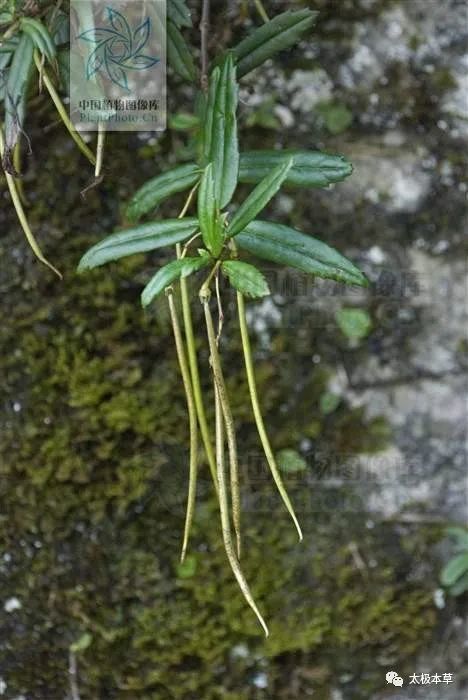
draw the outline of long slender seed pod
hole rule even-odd
[[[251,402],[258,432],[272,475],[282,499],[296,527],[299,537],[300,542],[303,538],[302,531],[290,500],[283,483],[266,431],[259,403],[253,364],[251,347],[246,320],[244,298],[241,292],[237,292],[237,304],[242,344]]]
[[[216,462],[209,428],[206,416],[201,387],[192,317],[187,284],[187,280],[181,277],[180,284],[181,301],[185,334],[191,378],[195,403],[200,431],[214,486],[217,490]],[[181,219],[186,213],[198,186],[198,182],[192,189],[179,216]],[[177,257],[181,257],[181,246],[177,243]]]
[[[216,383],[214,380],[215,405],[216,427],[216,458],[220,511],[223,541],[227,557],[232,570],[245,599],[256,615],[267,637],[269,634],[268,628],[254,600],[247,582],[240,567],[234,551],[232,540],[229,516],[229,510],[226,486],[224,455],[224,419],[220,399]]]
[[[15,145],[13,152],[13,164],[14,170],[19,176],[15,178],[15,182],[19,197],[23,206],[27,206],[27,202],[24,190],[23,181],[21,178],[22,165],[21,160],[21,134],[19,134],[18,139]]]
[[[105,139],[106,127],[104,123],[100,121],[98,124],[98,130],[96,152],[95,174],[95,178],[100,178],[103,163],[104,151]]]
[[[229,456],[231,493],[234,530],[236,535],[237,551],[238,558],[240,557],[241,547],[240,510],[239,471],[237,453],[237,444],[232,413],[230,406],[214,330],[213,321],[208,301],[204,301],[204,307],[210,350],[211,361],[213,373],[225,422]]]
[[[168,301],[176,348],[179,365],[183,381],[189,417],[190,441],[190,453],[189,484],[185,524],[181,557],[181,562],[184,561],[187,549],[193,517],[195,505],[197,480],[198,460],[198,431],[196,410],[194,401],[189,369],[187,361],[175,303],[172,288],[169,288],[166,292]]]
[[[34,59],[38,72],[42,79],[59,114],[62,121],[80,150],[93,165],[95,165],[96,160],[94,155],[75,128],[69,118],[66,110],[50,78],[46,68],[41,63],[41,59],[37,48],[34,52]]]
[[[217,487],[216,468],[215,456],[212,444],[212,440],[206,416],[201,387],[196,348],[192,316],[186,279],[180,279],[180,286],[182,309],[190,370],[198,421],[205,451],[214,485]]]
[[[7,184],[17,216],[27,240],[29,244],[36,256],[41,262],[52,270],[59,278],[63,278],[61,274],[44,256],[38,243],[37,242],[31,229],[20,198],[15,180],[13,176],[5,170],[4,172]],[[3,157],[4,149],[4,140],[2,130],[0,127],[0,156]]]

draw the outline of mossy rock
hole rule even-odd
[[[2,281],[6,313],[0,328],[1,372],[4,378],[0,459],[2,509],[0,536],[3,557],[0,574],[4,600],[16,596],[22,609],[3,613],[2,672],[10,696],[23,693],[31,700],[52,700],[68,692],[69,647],[88,634],[89,645],[76,653],[81,697],[135,700],[244,700],[303,697],[313,689],[317,698],[328,698],[338,676],[346,696],[358,700],[381,688],[386,659],[403,671],[429,640],[436,620],[431,595],[435,572],[420,574],[412,555],[429,558],[431,532],[395,534],[389,525],[368,530],[357,516],[322,508],[319,495],[290,478],[292,498],[303,505],[306,542],[299,546],[270,480],[263,471],[245,478],[245,571],[272,629],[265,642],[232,577],[221,542],[218,513],[205,467],[191,551],[193,575],[177,575],[187,476],[187,419],[164,303],[146,316],[139,308],[139,290],[162,256],[139,257],[78,278],[73,271],[82,252],[103,234],[101,220],[109,230],[120,224],[120,203],[131,187],[132,174],[126,172],[127,140],[112,137],[112,162],[102,188],[91,192],[83,204],[78,193],[89,177],[65,141],[62,152],[49,153],[40,177],[37,171],[30,217],[43,238],[47,255],[67,274],[61,284],[30,259],[12,216],[2,246],[7,263]],[[363,415],[351,415],[344,404],[331,416],[322,417],[319,404],[327,379],[327,370],[311,370],[302,357],[300,369],[269,356],[260,363],[259,386],[277,450],[289,446],[313,428],[313,436],[324,435],[331,449],[360,450],[363,442],[344,440],[359,425],[363,435],[368,430]],[[225,347],[234,407],[241,431],[244,463],[259,453],[239,350],[238,339]],[[296,371],[306,376],[301,396],[288,396]],[[292,340],[279,332],[274,342],[287,353],[293,352]],[[269,683],[267,691],[254,685],[257,673],[265,673]],[[352,546],[357,541],[364,567],[357,566]],[[200,346],[201,363],[208,369],[207,350]],[[279,413],[280,400],[293,410]],[[60,180],[70,178],[64,195]]]

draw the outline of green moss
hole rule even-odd
[[[43,234],[47,254],[67,275],[61,285],[30,259],[13,217],[1,247],[9,263],[3,288],[8,311],[0,328],[1,372],[5,378],[0,455],[2,506],[0,546],[8,555],[1,567],[3,597],[17,596],[23,608],[2,616],[8,646],[1,668],[10,692],[39,700],[66,695],[69,647],[88,634],[92,637],[89,647],[77,652],[82,698],[245,700],[286,696],[293,672],[299,698],[311,693],[325,700],[338,675],[349,675],[354,699],[364,698],[382,686],[381,658],[388,656],[402,670],[429,641],[435,620],[431,596],[433,572],[419,574],[412,555],[428,558],[429,534],[422,529],[414,543],[403,530],[396,535],[388,525],[367,530],[359,518],[342,513],[339,517],[320,502],[321,492],[290,476],[291,497],[301,506],[307,544],[299,546],[261,460],[239,353],[239,342],[228,319],[225,335],[237,338],[225,347],[229,382],[241,435],[246,502],[244,525],[246,536],[244,567],[255,594],[271,625],[271,638],[265,642],[229,571],[220,537],[219,518],[205,467],[202,476],[189,576],[178,569],[187,476],[187,424],[184,400],[163,303],[147,316],[139,309],[139,290],[161,256],[140,257],[78,278],[73,271],[82,251],[102,234],[96,212],[109,230],[119,224],[119,202],[131,185],[124,169],[126,141],[113,138],[113,165],[102,189],[81,203],[77,193],[90,175],[79,171],[76,159],[50,154],[35,190],[31,219]],[[294,447],[303,437],[322,438],[333,452],[358,451],[368,439],[370,425],[362,412],[350,411],[343,401],[333,414],[324,416],[319,405],[333,367],[311,367],[310,354],[317,341],[312,323],[300,348],[293,337],[280,331],[273,341],[278,353],[259,362],[260,393],[277,450]],[[266,693],[254,688],[251,678],[265,670],[271,685]],[[204,382],[208,384],[206,349],[200,348]],[[352,542],[358,542],[363,569],[353,559]],[[75,190],[60,188],[61,178],[70,177]],[[9,256],[16,245],[25,261]],[[293,396],[291,386],[302,386]]]

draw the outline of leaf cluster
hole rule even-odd
[[[42,65],[49,64],[53,72],[60,80],[60,64],[68,39],[68,19],[65,13],[51,4],[50,8],[45,7],[39,16],[35,16],[33,7],[29,8],[25,3],[9,3],[9,7],[0,13],[0,102],[3,102],[4,118],[4,152],[1,157],[6,171],[15,174],[12,154],[25,125],[28,97],[34,71],[35,55],[40,58]]]
[[[215,59],[210,72],[207,93],[200,92],[196,102],[201,105],[198,134],[198,161],[173,168],[149,180],[133,196],[127,207],[127,216],[134,225],[125,231],[109,236],[88,251],[80,261],[79,270],[90,269],[133,253],[156,249],[172,243],[186,243],[180,259],[171,262],[156,273],[142,293],[142,302],[145,307],[174,280],[188,276],[204,268],[211,268],[211,273],[220,269],[234,288],[250,297],[260,297],[270,293],[265,278],[256,266],[237,259],[240,249],[266,261],[290,266],[317,277],[329,278],[348,284],[367,286],[367,279],[353,263],[319,239],[279,223],[257,218],[282,187],[324,187],[342,180],[351,174],[352,166],[344,157],[315,151],[240,151],[237,125],[238,79],[270,58],[277,52],[292,47],[315,22],[317,13],[306,10],[284,12],[255,30],[239,44]],[[190,14],[183,0],[170,0],[168,7],[168,57],[174,69],[183,79],[196,80],[196,71],[181,32],[183,28],[191,26]],[[138,225],[138,221],[155,210],[162,201],[182,191],[189,191],[189,200],[197,190],[197,219],[187,218]],[[235,209],[233,199],[240,183],[255,185],[247,197]],[[197,255],[188,254],[190,246],[196,242]]]

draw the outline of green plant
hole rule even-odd
[[[446,534],[453,538],[456,554],[452,556],[441,572],[440,578],[442,585],[448,589],[449,593],[453,596],[458,596],[468,591],[468,529],[460,527],[451,527],[446,529]]]
[[[62,0],[0,0],[0,103],[3,107],[3,126],[0,121],[0,155],[8,189],[20,223],[27,240],[38,259],[61,277],[57,269],[45,258],[29,224],[25,208],[25,199],[21,178],[22,160],[21,149],[25,143],[30,150],[31,145],[25,129],[27,116],[30,105],[44,86],[69,134],[85,157],[95,166],[95,180],[99,181],[101,171],[104,140],[104,129],[99,130],[95,156],[81,136],[74,128],[59,93],[67,89],[68,73],[68,14],[61,8]],[[37,83],[33,79],[36,71]]]
[[[128,218],[136,225],[105,238],[89,250],[80,261],[79,272],[85,271],[132,254],[175,244],[176,258],[159,269],[143,290],[140,300],[145,307],[164,291],[168,301],[178,360],[185,390],[190,427],[190,468],[188,496],[181,561],[185,558],[194,510],[198,467],[198,436],[200,432],[219,501],[223,540],[229,563],[246,600],[254,611],[267,634],[268,630],[254,600],[240,566],[241,530],[237,438],[220,353],[223,319],[223,303],[220,280],[222,274],[235,291],[243,353],[252,407],[261,443],[273,478],[302,540],[302,532],[282,480],[265,427],[257,394],[252,354],[245,315],[245,297],[259,298],[270,294],[267,281],[258,267],[239,258],[240,253],[249,253],[260,259],[292,267],[314,276],[333,279],[347,284],[367,286],[367,279],[350,261],[322,241],[279,223],[256,218],[282,187],[322,187],[338,182],[351,174],[352,166],[344,157],[317,152],[289,151],[239,151],[237,130],[238,80],[279,51],[291,47],[315,21],[317,13],[307,10],[287,11],[270,20],[261,12],[264,23],[232,49],[216,57],[209,67],[207,52],[209,3],[204,0],[201,27],[202,50],[200,84],[196,99],[198,120],[190,122],[197,133],[198,162],[182,165],[154,177],[136,192],[127,208]],[[203,307],[213,380],[215,411],[215,444],[207,423],[199,375],[187,279],[203,270],[207,272],[198,294]],[[182,78],[196,82],[197,72],[180,30],[190,24],[190,15],[182,0],[169,2],[168,43],[169,61]],[[174,194],[189,190],[178,219],[155,220],[137,225],[138,220],[153,211],[164,200]],[[234,208],[232,202],[239,183],[255,184],[249,195]],[[180,291],[184,332],[179,321],[176,282]],[[216,330],[210,304],[213,294],[216,300],[218,321]],[[196,196],[198,216],[187,216]],[[225,471],[226,445],[229,465],[229,479]]]
[[[336,312],[335,317],[338,325],[343,334],[351,341],[359,341],[368,336],[372,328],[372,321],[367,311],[359,308],[342,308]]]

